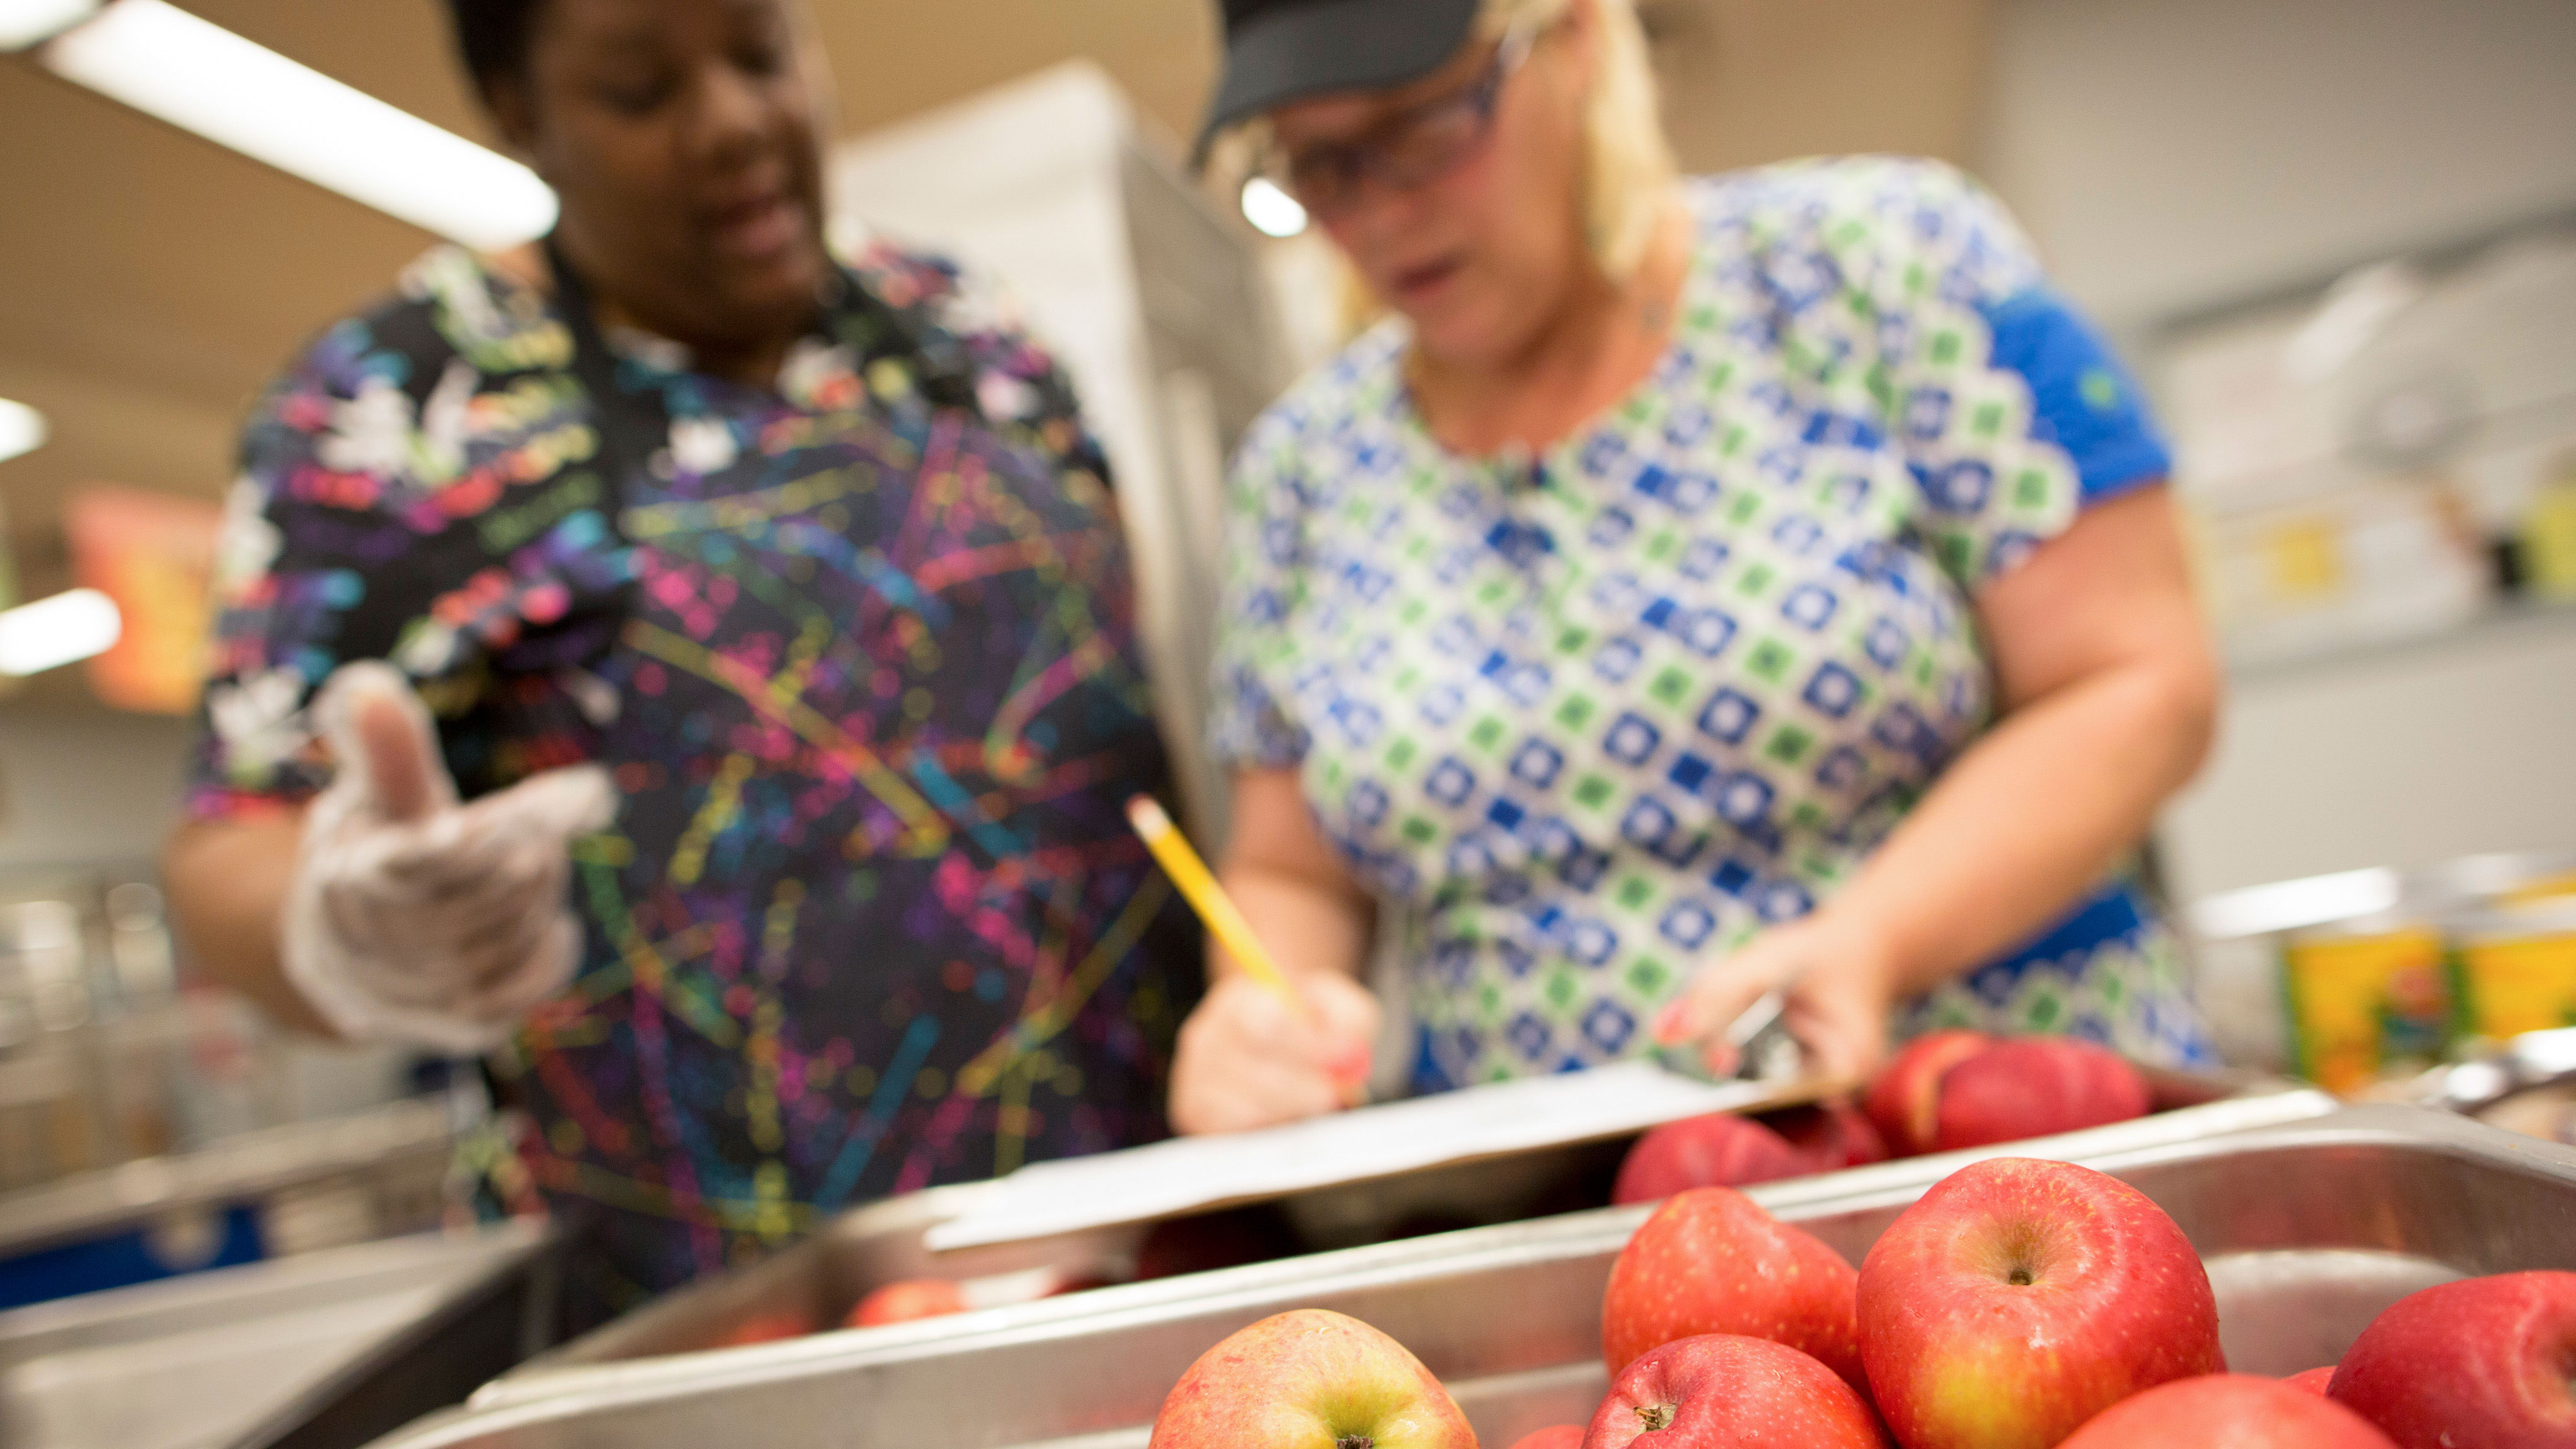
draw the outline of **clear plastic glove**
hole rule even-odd
[[[1236,971],[1217,980],[1181,1028],[1173,1069],[1169,1114],[1176,1131],[1193,1135],[1243,1131],[1306,1119],[1356,1104],[1364,1093],[1381,1010],[1373,993],[1339,973],[1314,972],[1291,975],[1307,1007],[1301,1013],[1264,986]]]
[[[1827,1078],[1858,1082],[1874,1070],[1886,1053],[1895,977],[1892,961],[1875,936],[1828,908],[1761,933],[1740,949],[1698,970],[1677,1000],[1656,1019],[1652,1033],[1660,1046],[1699,1048],[1710,1071],[1722,1079],[1736,1071],[1736,1051],[1724,1042],[1724,1031],[1770,990],[1784,992],[1784,1025],[1804,1049],[1810,1071]]]
[[[459,804],[426,709],[400,673],[372,660],[338,669],[314,705],[321,734],[338,764],[337,777],[310,805],[282,923],[284,974],[326,1020],[353,1040],[408,1043],[461,1055],[498,1046],[521,1016],[568,985],[581,957],[582,925],[566,904],[570,840],[607,827],[615,815],[615,792],[605,771],[594,765],[552,770],[464,806]]]

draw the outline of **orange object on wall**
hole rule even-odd
[[[65,501],[64,526],[77,582],[110,595],[123,617],[123,631],[116,645],[86,663],[89,683],[100,699],[114,708],[182,715],[195,707],[201,681],[203,652],[210,627],[209,580],[216,550],[222,509],[199,497],[99,484],[77,490]]]

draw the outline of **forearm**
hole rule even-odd
[[[207,976],[253,1000],[285,1027],[319,1036],[337,1035],[283,975],[280,924],[302,832],[302,816],[297,813],[232,821],[192,821],[177,828],[164,849],[163,876],[178,933]]]
[[[2009,714],[1951,765],[1830,908],[1870,932],[1882,945],[1898,996],[1917,994],[1993,958],[2058,918],[2148,831],[2161,804],[2197,770],[2212,736],[2217,686],[2204,658],[2142,661],[2081,680]]]
[[[1288,972],[1330,972],[1356,978],[1365,972],[1374,916],[1366,898],[1339,883],[1265,862],[1228,859],[1218,873],[1225,889],[1276,963]],[[1231,957],[1212,936],[1209,943],[1210,979],[1237,968]]]

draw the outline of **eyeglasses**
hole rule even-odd
[[[1270,181],[1319,219],[1346,210],[1358,200],[1364,183],[1372,181],[1391,190],[1410,190],[1440,179],[1461,165],[1491,134],[1502,86],[1530,54],[1538,28],[1524,25],[1508,30],[1486,68],[1464,87],[1388,118],[1355,142],[1319,143],[1289,151],[1266,145],[1252,175]]]

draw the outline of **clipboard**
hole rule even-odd
[[[1182,1138],[1110,1153],[1031,1164],[993,1183],[965,1213],[927,1229],[926,1244],[933,1253],[1018,1242],[1276,1199],[1311,1190],[1374,1181],[1475,1160],[1626,1136],[1669,1121],[1716,1112],[1750,1113],[1798,1105],[1849,1090],[1852,1084],[1833,1080],[1704,1082],[1641,1060],[1577,1072],[1489,1085],[1354,1109],[1279,1127],[1225,1136]]]

